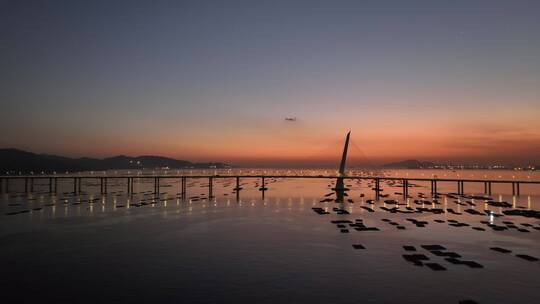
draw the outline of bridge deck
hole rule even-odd
[[[121,174],[119,175],[34,175],[0,176],[0,179],[71,179],[75,178],[82,179],[128,179],[147,178],[170,179],[177,179],[188,178],[192,179],[211,178],[276,178],[299,179],[334,179],[341,178],[351,180],[384,180],[401,181],[405,180],[410,181],[426,181],[449,182],[476,182],[481,183],[485,182],[496,183],[512,183],[535,184],[540,184],[540,180],[496,179],[470,179],[464,178],[460,179],[456,178],[427,178],[405,177],[366,176],[313,175],[137,175]]]

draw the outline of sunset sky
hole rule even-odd
[[[377,163],[413,158],[434,161],[540,163],[540,1],[182,1],[9,1],[0,1],[0,146],[68,156],[160,155],[196,161],[220,161],[243,165],[284,165],[307,160],[315,162],[337,158],[346,132],[352,129],[353,157],[364,155],[370,162]],[[296,121],[286,121],[285,117],[297,117]]]

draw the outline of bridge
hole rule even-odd
[[[24,184],[24,192],[29,193],[34,192],[35,182],[39,180],[47,180],[48,192],[53,194],[57,192],[59,182],[67,182],[73,185],[73,193],[76,194],[82,192],[82,181],[99,181],[101,191],[102,195],[107,193],[109,182],[113,180],[124,180],[127,193],[133,193],[133,188],[134,180],[153,179],[155,193],[159,193],[160,186],[160,182],[164,180],[176,179],[181,181],[180,192],[185,196],[187,192],[187,181],[194,179],[204,179],[208,181],[208,186],[210,197],[212,193],[214,179],[236,179],[236,186],[234,189],[239,193],[242,189],[240,186],[240,181],[246,179],[260,179],[262,186],[258,189],[264,192],[267,190],[265,180],[269,178],[276,179],[300,179],[343,180],[365,180],[374,182],[375,185],[373,189],[376,198],[378,199],[382,191],[381,182],[386,181],[394,181],[401,182],[403,190],[402,194],[405,199],[408,195],[408,190],[411,182],[430,182],[431,193],[434,195],[438,193],[437,188],[438,184],[445,182],[452,182],[456,184],[456,193],[461,194],[465,194],[465,184],[480,183],[484,185],[484,194],[492,195],[492,184],[507,184],[512,186],[512,194],[520,196],[520,185],[525,184],[536,184],[540,185],[540,181],[526,180],[474,179],[432,178],[416,178],[369,176],[318,175],[133,175],[121,174],[119,175],[83,175],[71,176],[49,175],[0,176],[0,193],[10,193],[12,189],[11,186],[14,181],[22,181]]]
[[[382,193],[381,182],[388,181],[400,182],[402,187],[402,194],[404,199],[409,198],[409,190],[411,182],[429,182],[432,196],[439,194],[438,185],[443,182],[456,183],[456,193],[461,195],[465,194],[465,184],[480,183],[484,185],[484,194],[492,195],[492,184],[507,184],[512,186],[512,195],[517,196],[521,195],[520,190],[520,184],[535,184],[540,185],[540,181],[511,179],[507,180],[495,179],[472,179],[438,178],[434,177],[430,178],[391,177],[379,176],[349,176],[345,175],[345,169],[350,132],[346,137],[338,175],[265,175],[261,174],[223,175],[185,175],[181,174],[173,175],[142,175],[138,174],[98,175],[86,173],[59,175],[0,175],[0,193],[12,193],[12,183],[21,181],[24,185],[24,193],[33,193],[36,180],[47,180],[48,192],[52,194],[57,192],[59,182],[67,182],[73,185],[72,193],[77,194],[82,193],[82,181],[99,181],[101,194],[107,194],[110,180],[124,180],[127,194],[133,194],[134,180],[153,179],[154,193],[159,196],[160,190],[160,181],[174,179],[180,180],[180,193],[184,199],[187,195],[188,180],[199,179],[208,180],[208,189],[209,197],[213,197],[213,179],[236,179],[236,185],[235,190],[238,197],[242,188],[240,182],[246,179],[260,179],[261,185],[259,189],[263,195],[267,189],[265,179],[309,179],[336,180],[336,186],[332,190],[336,191],[337,201],[343,201],[344,192],[349,190],[344,185],[344,180],[365,180],[374,182],[373,190],[377,201]]]

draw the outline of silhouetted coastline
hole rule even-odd
[[[144,156],[132,157],[123,155],[101,159],[84,157],[82,158],[72,158],[54,155],[38,154],[16,149],[0,149],[0,170],[2,173],[9,172],[15,173],[22,172],[62,172],[69,171],[71,172],[84,171],[140,169],[165,168],[176,169],[195,168],[199,169],[210,168],[226,168],[231,166],[226,164],[217,162],[205,163],[196,163],[188,161],[158,156]]]

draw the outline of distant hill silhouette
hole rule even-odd
[[[414,169],[427,168],[435,166],[436,164],[431,162],[415,160],[403,160],[405,161],[396,162],[383,165],[384,168],[393,168],[410,169]]]
[[[170,158],[157,156],[145,156],[131,157],[122,155],[103,159],[89,158],[71,158],[59,156],[33,153],[16,149],[0,149],[0,172],[12,171],[31,172],[29,171],[39,172],[43,171],[47,172],[58,171],[56,172],[74,171],[78,171],[124,169],[150,169],[166,167],[173,169],[188,168],[225,168],[230,166],[223,163],[194,163],[184,160],[178,160]]]

